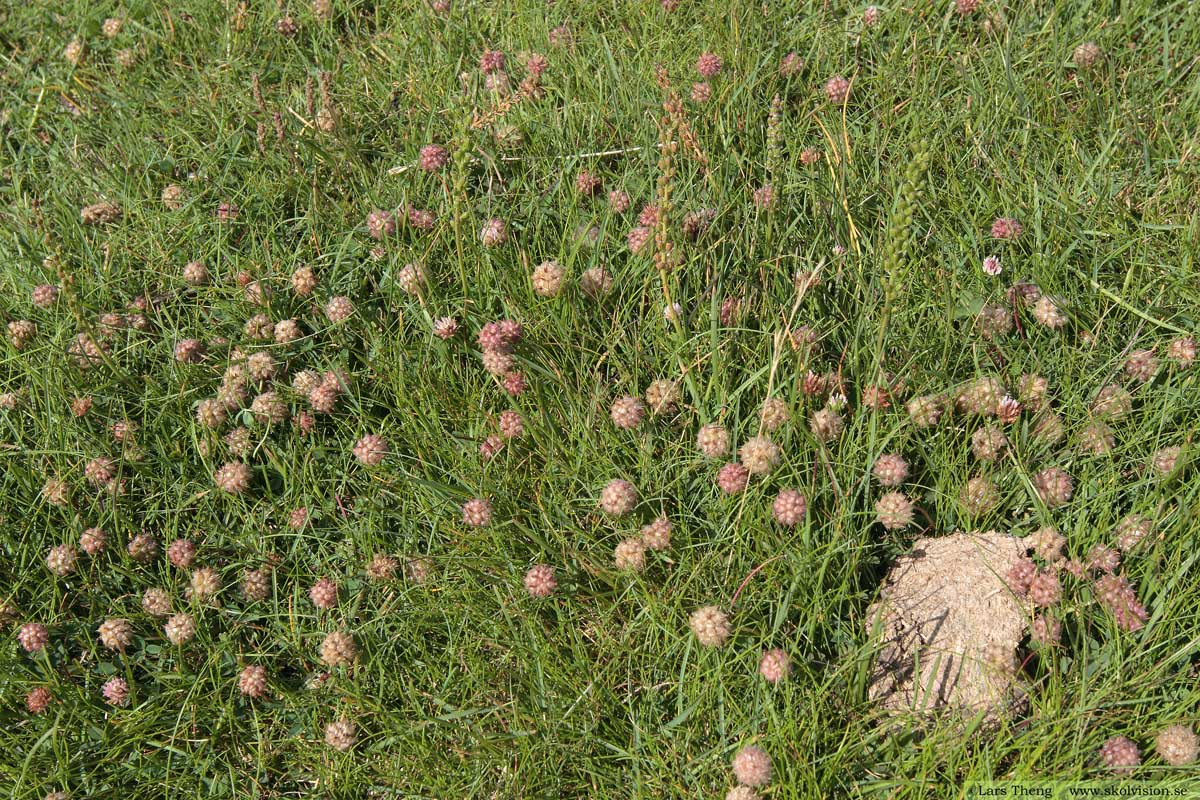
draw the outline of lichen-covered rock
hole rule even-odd
[[[994,532],[966,533],[917,540],[911,552],[897,559],[885,580],[878,601],[870,607],[867,617],[867,631],[880,646],[869,676],[868,697],[886,711],[892,714],[950,712],[972,717],[982,712],[985,722],[994,723],[1024,706],[1025,694],[1015,670],[1017,648],[1029,625],[1027,616],[1003,578],[1023,556],[1027,545],[1018,538]]]

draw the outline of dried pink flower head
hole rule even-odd
[[[325,306],[324,311],[325,315],[329,322],[336,324],[344,321],[350,317],[354,312],[354,306],[348,297],[342,296],[335,296],[329,300]]]
[[[636,255],[647,249],[647,245],[652,241],[654,230],[648,226],[637,226],[630,230],[626,236],[626,244],[631,253]]]
[[[165,616],[169,614],[171,609],[171,599],[169,594],[164,589],[153,587],[145,591],[141,599],[141,604],[144,611],[153,616]]]
[[[7,323],[7,330],[10,342],[16,350],[21,350],[33,339],[37,331],[37,327],[32,321],[24,320],[15,320]]]
[[[182,569],[186,569],[190,567],[196,555],[197,549],[195,544],[191,540],[185,539],[176,539],[169,544],[167,550],[167,556],[169,561],[178,568]]]
[[[182,207],[186,197],[186,193],[182,186],[175,184],[170,184],[163,189],[160,195],[160,199],[164,206],[169,210],[174,211],[178,210]]]
[[[1128,552],[1137,548],[1153,531],[1153,521],[1144,515],[1132,514],[1123,518],[1116,526],[1116,544],[1123,552]]]
[[[997,217],[992,224],[990,232],[992,237],[996,239],[1007,240],[1017,239],[1023,232],[1023,227],[1021,223],[1014,218],[1004,217]]]
[[[708,82],[697,82],[692,85],[690,93],[691,101],[697,104],[702,104],[706,103],[711,99],[712,93],[712,88]]]
[[[877,500],[875,504],[877,519],[887,530],[896,530],[904,528],[911,524],[914,518],[914,507],[912,503],[903,493],[894,491],[884,495]]]
[[[772,764],[769,756],[762,748],[755,746],[747,746],[740,750],[733,759],[732,766],[735,777],[740,784],[753,787],[762,786],[770,782],[772,774]]]
[[[717,477],[717,484],[720,490],[726,494],[734,494],[744,491],[749,481],[749,471],[739,463],[732,462],[724,465],[719,471]]]
[[[630,482],[620,479],[614,479],[607,484],[602,491],[600,498],[600,507],[607,514],[615,516],[621,516],[630,512],[635,508],[639,497],[636,487]]]
[[[1061,596],[1061,586],[1056,572],[1052,570],[1039,570],[1031,580],[1028,592],[1029,597],[1035,606],[1046,607],[1053,605],[1058,602]]]
[[[931,427],[937,424],[944,412],[944,404],[940,396],[932,395],[924,395],[912,398],[906,405],[906,409],[914,424],[918,427]]]
[[[537,564],[530,568],[524,576],[524,585],[530,596],[537,598],[545,598],[554,592],[557,586],[557,582],[554,570],[551,566],[544,564]]]
[[[121,618],[107,618],[97,629],[98,636],[102,645],[109,649],[123,653],[132,642],[133,634],[133,628],[129,620]]]
[[[34,304],[39,307],[45,309],[52,307],[56,301],[60,290],[57,286],[48,284],[43,284],[35,287],[31,293],[31,299]]]
[[[53,701],[53,696],[49,689],[45,687],[37,687],[29,692],[26,696],[25,704],[28,711],[33,714],[40,714],[45,712]]]
[[[543,297],[554,297],[560,295],[565,277],[565,271],[556,261],[544,261],[533,270],[531,277],[532,286],[535,293]]]
[[[1185,336],[1173,340],[1168,346],[1167,354],[1169,358],[1175,361],[1180,367],[1185,368],[1190,367],[1195,360],[1196,356],[1196,343],[1194,338],[1190,336]]]
[[[1157,371],[1158,365],[1153,349],[1140,349],[1131,352],[1128,356],[1124,365],[1124,371],[1127,376],[1136,381],[1145,382],[1151,380]]]
[[[719,423],[711,423],[701,427],[697,435],[697,446],[703,455],[709,458],[719,458],[727,455],[730,449],[730,438],[727,429]]]
[[[527,382],[522,373],[517,371],[513,371],[505,375],[502,383],[502,387],[505,393],[513,397],[519,396],[525,392],[528,386]]]
[[[1094,590],[1098,599],[1113,615],[1119,627],[1130,632],[1138,630],[1143,627],[1149,616],[1145,609],[1138,600],[1135,592],[1125,575],[1104,574],[1094,580]]]
[[[346,666],[354,662],[358,655],[358,649],[351,634],[344,631],[334,631],[326,635],[320,646],[320,656],[322,661],[330,667]]]
[[[448,316],[444,316],[435,320],[432,328],[435,335],[444,340],[449,340],[455,335],[458,329],[458,323],[456,319]]]
[[[376,239],[381,239],[395,234],[397,227],[395,216],[391,211],[376,209],[368,213],[366,217],[366,228],[369,236]]]
[[[641,540],[646,549],[661,551],[665,550],[669,547],[672,530],[672,525],[666,516],[660,515],[651,522],[641,528]]]
[[[698,642],[704,647],[716,647],[724,644],[731,634],[731,625],[728,615],[716,605],[702,606],[689,615],[689,625]]]
[[[755,206],[760,209],[769,209],[773,207],[777,199],[777,195],[773,184],[767,183],[755,189],[752,194],[752,200]]]
[[[523,420],[519,413],[513,410],[507,410],[500,413],[497,418],[498,427],[502,436],[507,439],[519,438],[524,432],[524,425]]]
[[[68,544],[64,544],[51,548],[47,555],[45,564],[51,573],[60,577],[64,577],[75,571],[77,558],[77,552],[74,546]]]
[[[631,538],[622,539],[616,546],[614,552],[614,564],[617,570],[639,572],[645,567],[645,546],[641,538]]]
[[[25,623],[18,629],[17,640],[22,649],[29,653],[41,651],[47,645],[49,638],[48,630],[44,625],[37,623]]]
[[[1072,60],[1076,67],[1086,69],[1090,68],[1103,59],[1104,54],[1102,49],[1093,41],[1085,41],[1077,46],[1074,50],[1072,56]]]
[[[480,233],[480,239],[483,244],[488,247],[495,247],[505,244],[508,240],[509,236],[507,224],[501,219],[497,218],[493,218],[486,221],[482,227]]]
[[[1099,420],[1093,420],[1081,432],[1079,438],[1079,445],[1081,450],[1097,455],[1104,455],[1110,453],[1115,446],[1116,441],[1112,429],[1106,424]]]
[[[421,148],[419,155],[419,162],[420,168],[427,172],[436,172],[445,167],[449,160],[450,156],[449,152],[445,147],[435,144],[428,144]]]
[[[1097,415],[1110,418],[1121,418],[1132,411],[1132,398],[1128,391],[1114,384],[1108,384],[1100,389],[1095,398],[1092,405],[1092,411]]]
[[[1119,568],[1121,557],[1119,551],[1098,542],[1089,552],[1086,559],[1086,569],[1109,573],[1113,573]],[[1082,571],[1075,576],[1082,577]]]
[[[1048,613],[1043,612],[1037,615],[1031,624],[1031,638],[1032,642],[1042,647],[1048,647],[1058,644],[1061,639],[1062,626],[1060,621]]]
[[[1051,297],[1044,295],[1035,304],[1032,311],[1035,321],[1044,326],[1053,329],[1061,328],[1066,324],[1067,318],[1061,311],[1058,305]]]
[[[1161,478],[1165,478],[1173,474],[1179,466],[1183,448],[1179,446],[1170,446],[1156,450],[1151,457],[1150,466],[1154,473]]]
[[[739,451],[741,462],[751,475],[767,475],[778,464],[780,455],[778,446],[767,436],[756,436],[746,441]]]
[[[248,665],[240,672],[238,680],[238,688],[241,694],[253,698],[259,698],[265,696],[268,690],[267,675],[264,667],[257,665]]]
[[[296,269],[292,274],[290,278],[290,282],[294,292],[299,296],[304,297],[311,295],[317,284],[317,279],[315,273],[311,267],[303,266]]]
[[[360,463],[370,466],[376,466],[382,462],[384,458],[389,452],[389,444],[381,437],[374,434],[366,434],[358,440],[353,449],[354,456]]]
[[[504,448],[504,439],[498,435],[488,435],[480,444],[480,455],[484,461],[489,461],[497,455]]]
[[[667,379],[656,379],[649,384],[645,392],[645,402],[651,414],[660,415],[672,412],[680,399],[678,384],[674,381]]]
[[[1043,526],[1025,538],[1025,544],[1047,563],[1052,564],[1062,557],[1063,549],[1066,544],[1066,539],[1054,528],[1050,526]]]
[[[985,514],[995,509],[1000,501],[999,492],[994,482],[984,476],[977,476],[967,480],[960,493],[959,502],[968,515],[975,516]]]
[[[584,271],[580,277],[580,287],[583,292],[593,298],[597,299],[609,293],[612,289],[613,281],[611,274],[603,267],[593,267]]]
[[[695,67],[697,72],[704,78],[709,79],[713,78],[721,72],[722,66],[722,59],[714,53],[707,52],[700,55],[697,60]]]
[[[150,563],[157,555],[159,551],[159,544],[152,534],[143,531],[130,539],[127,545],[127,551],[130,557],[136,562],[144,564]]]
[[[327,745],[335,750],[342,752],[348,751],[354,746],[357,736],[357,728],[353,721],[344,718],[329,723],[325,728],[324,737]]]
[[[803,59],[795,52],[789,52],[782,57],[780,63],[779,72],[782,77],[790,77],[798,74],[803,70],[805,63]]]
[[[1166,727],[1155,737],[1155,748],[1159,756],[1168,764],[1172,766],[1181,767],[1195,762],[1200,754],[1200,741],[1194,731],[1189,725],[1177,724]]]
[[[807,509],[807,502],[805,498],[800,492],[793,489],[785,489],[780,491],[773,502],[772,511],[774,519],[783,526],[790,527],[797,525],[805,516]]]
[[[892,487],[902,485],[909,475],[909,466],[907,462],[902,456],[895,454],[883,454],[876,460],[872,471],[874,476],[881,486]]]
[[[407,264],[396,273],[396,284],[401,290],[410,295],[419,295],[422,287],[427,282],[423,264],[419,261],[414,261]]]
[[[637,427],[643,419],[645,414],[645,405],[639,398],[631,396],[623,396],[613,402],[610,413],[613,423],[619,428],[631,430]]]
[[[227,462],[214,472],[214,481],[218,488],[230,494],[240,494],[248,488],[252,477],[251,471],[248,465],[240,462]]]
[[[486,527],[491,523],[493,515],[493,509],[490,501],[483,498],[473,498],[462,505],[462,517],[464,524],[476,528]]]
[[[850,90],[850,81],[841,75],[834,75],[825,82],[824,91],[830,102],[841,106],[847,102]]]
[[[219,593],[221,587],[219,573],[211,567],[202,567],[193,571],[189,583],[188,596],[197,601],[207,601]]]
[[[587,196],[591,196],[600,190],[601,186],[601,180],[591,172],[586,170],[582,170],[576,175],[575,184],[576,191],[582,195]]]
[[[826,408],[815,411],[810,418],[810,430],[815,438],[821,442],[828,443],[837,439],[843,431],[845,426],[843,419],[833,408]]]
[[[1039,497],[1048,508],[1057,508],[1069,502],[1073,494],[1073,480],[1069,474],[1058,468],[1050,468],[1040,472],[1033,476],[1032,483]]]
[[[103,530],[99,528],[93,527],[84,530],[81,535],[79,545],[82,550],[90,556],[95,556],[103,550],[107,540],[107,536]]]
[[[245,571],[240,589],[245,599],[252,602],[264,600],[269,595],[271,587],[271,580],[269,571],[259,569]]]
[[[321,610],[330,610],[338,605],[338,585],[329,578],[321,578],[311,586],[308,593],[310,599],[314,606]]]

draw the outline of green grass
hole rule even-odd
[[[777,774],[766,796],[946,797],[965,781],[1005,777],[1068,780],[1103,777],[1094,752],[1109,735],[1130,735],[1145,754],[1137,777],[1182,787],[1197,775],[1153,756],[1153,735],[1168,723],[1198,723],[1196,515],[1200,484],[1191,465],[1161,481],[1144,468],[1157,448],[1182,444],[1186,463],[1200,403],[1196,374],[1166,362],[1145,386],[1122,379],[1124,356],[1197,330],[1200,155],[1200,19],[1187,1],[992,3],[964,20],[944,1],[886,5],[878,25],[863,29],[860,6],[838,2],[686,3],[670,14],[651,0],[463,2],[442,17],[420,2],[336,0],[331,23],[292,3],[299,34],[279,36],[274,3],[252,4],[241,22],[222,2],[74,2],[9,4],[0,10],[0,309],[5,321],[32,319],[39,332],[22,350],[0,344],[0,392],[16,393],[16,407],[0,411],[0,599],[52,631],[44,654],[24,654],[9,627],[0,648],[0,783],[17,799],[65,788],[75,797],[723,797],[731,755],[752,741],[771,753]],[[1121,632],[1081,584],[1065,592],[1063,648],[1031,664],[1031,711],[991,735],[965,736],[952,720],[918,731],[884,725],[864,686],[872,648],[863,621],[888,565],[920,535],[1056,525],[1080,559],[1130,511],[1154,517],[1156,537],[1122,566],[1151,615],[1144,630]],[[978,465],[968,445],[979,420],[948,413],[934,429],[916,430],[901,407],[871,413],[858,400],[881,369],[906,379],[910,395],[948,392],[981,375],[1044,374],[1068,436],[1053,446],[1031,437],[1029,413],[1008,432],[1013,447],[996,465]],[[215,394],[234,345],[271,351],[293,413],[307,405],[286,387],[299,369],[346,370],[350,389],[310,435],[239,412],[217,433],[196,423],[195,404]],[[715,209],[713,228],[694,245],[671,232],[683,263],[664,278],[624,240],[659,179],[660,67],[666,69],[708,167],[683,140],[674,161],[672,225],[688,210]],[[144,529],[165,544],[189,536],[226,584],[215,607],[192,602],[197,638],[176,648],[139,604],[147,587],[166,587],[182,611],[188,576],[161,557],[144,567],[125,557],[125,542]],[[737,497],[723,496],[693,442],[700,424],[723,421],[737,445],[758,431],[758,409],[769,395],[790,402],[781,466]],[[973,316],[1022,279],[1061,299],[1070,324],[1051,332],[1022,311],[1020,329],[989,342],[978,334]],[[890,534],[875,523],[871,463],[883,451],[909,457],[919,525]],[[548,56],[544,98],[521,100],[492,121],[477,62],[485,47],[504,51],[515,88],[529,51]],[[510,399],[481,366],[474,333],[501,316],[524,323],[517,359],[529,391]],[[74,337],[143,295],[154,299],[147,330],[117,330],[104,361],[81,371],[66,354]],[[1114,452],[1094,457],[1076,447],[1096,390],[1113,380],[1132,389],[1135,412],[1114,424]],[[825,448],[807,430],[816,402],[796,388],[809,370],[838,373],[849,401],[844,435]],[[662,377],[680,381],[678,411],[623,433],[607,417],[612,400]],[[613,546],[661,511],[674,522],[673,546],[635,576],[612,569]],[[914,205],[906,255],[885,270],[905,171],[919,142],[932,156]],[[363,223],[368,210],[413,206],[437,214],[430,233],[403,228],[376,260]],[[251,430],[252,489],[238,497],[215,490],[212,472],[231,457],[221,436],[240,423]],[[96,525],[109,533],[109,548],[61,580],[45,570],[46,552]],[[731,605],[736,635],[721,649],[697,648],[686,615],[701,604]],[[363,567],[375,552],[430,560],[429,581],[368,582]],[[245,341],[243,323],[258,312],[299,320],[306,336],[286,346]],[[1073,502],[1050,512],[1036,500],[1028,476],[1055,465],[1076,478]],[[643,498],[633,519],[611,520],[597,512],[599,489],[616,476],[635,482]],[[970,520],[957,503],[962,483],[981,471],[996,480],[1003,498],[997,510]],[[321,683],[320,640],[337,628],[352,630],[363,654]],[[477,449],[505,408],[522,414],[527,433],[486,464]],[[623,216],[573,190],[583,168],[634,198]],[[771,498],[790,485],[809,498],[808,520],[792,531],[771,522]],[[128,491],[115,499],[84,481],[84,464],[102,454],[116,459]],[[108,615],[132,619],[137,638],[123,657],[101,647],[95,628]],[[556,566],[560,589],[547,601],[526,597],[520,577],[538,561]],[[562,297],[533,294],[527,273],[548,258],[570,273]],[[279,560],[267,601],[245,602],[237,584],[274,553]],[[707,104],[687,101],[702,51],[725,59]],[[788,649],[794,675],[773,689],[755,671],[764,647]],[[379,468],[358,465],[349,450],[368,431],[384,435],[393,451]],[[360,741],[346,754],[326,747],[321,730],[340,715],[357,721]],[[483,531],[463,527],[458,506],[474,496],[492,497],[496,521]],[[272,697],[249,702],[236,689],[242,665],[267,667]],[[305,84],[321,108],[321,72],[330,71],[335,132],[314,127]],[[452,166],[432,176],[408,165],[429,141],[453,151]],[[118,224],[81,227],[79,209],[104,197],[125,210]],[[340,582],[340,606],[318,615],[305,592],[322,575]],[[596,300],[579,291],[578,275],[601,264],[613,275],[613,292]],[[403,293],[394,275],[419,258],[430,280],[419,298]],[[250,306],[234,278],[242,271],[274,289],[266,308]],[[117,674],[133,687],[128,707],[105,707],[99,686]],[[171,350],[184,337],[210,342],[202,364],[177,364]],[[997,215],[1021,219],[1025,235],[1000,245],[986,235]],[[828,104],[821,87],[836,72],[854,80],[848,106]],[[335,294],[353,298],[356,315],[333,327],[319,310]],[[310,300],[293,295],[287,276],[310,264],[321,282]],[[510,242],[485,249],[477,232],[490,216],[509,222]],[[810,358],[790,348],[787,332],[806,323],[822,335]],[[1071,51],[1091,39],[1108,55],[1090,71],[1074,68]],[[179,277],[186,261],[204,261],[213,281],[193,291]],[[773,96],[783,100],[779,150],[768,152],[767,120]],[[41,489],[54,476],[73,488],[68,507],[49,505]],[[25,694],[44,685],[56,699],[44,715],[25,711]],[[29,296],[43,282],[63,286],[53,309],[35,308]],[[120,447],[108,429],[118,419],[137,422],[136,445]],[[459,336],[442,343],[429,328],[443,314],[459,318]],[[725,297],[742,298],[739,321],[722,327],[716,313]],[[183,209],[165,210],[159,193],[174,182],[187,190]],[[780,77],[778,61],[793,50],[807,62],[799,76]],[[771,182],[779,198],[772,210],[756,209],[751,192]],[[822,283],[799,298],[792,276],[816,268]],[[978,266],[986,254],[1001,254],[1005,274],[991,279]],[[62,56],[73,36],[88,46],[77,67]],[[551,46],[550,29],[568,23],[572,46]],[[686,309],[680,326],[663,320],[667,298]],[[214,219],[221,201],[241,208],[236,222]],[[108,16],[126,18],[114,40],[99,31]],[[289,511],[311,510],[303,531],[288,528]],[[93,398],[88,416],[71,415],[74,397]],[[581,225],[600,229],[596,244],[580,241]],[[123,48],[136,49],[136,66],[117,65]]]

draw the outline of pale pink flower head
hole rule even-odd
[[[448,340],[454,337],[458,329],[458,323],[455,318],[448,316],[444,316],[435,320],[433,324],[433,331],[435,335],[444,340]]]
[[[635,508],[638,501],[638,491],[631,482],[620,479],[614,479],[607,484],[601,492],[600,507],[606,513],[613,516],[621,516],[629,513]]]
[[[557,586],[557,582],[554,570],[551,566],[544,564],[539,564],[529,568],[524,577],[524,585],[530,596],[537,598],[544,598],[553,593]]]
[[[787,678],[791,670],[790,659],[786,651],[776,648],[764,652],[760,660],[759,671],[760,675],[770,683],[775,684]]]
[[[485,49],[481,55],[479,62],[480,70],[485,74],[491,74],[503,70],[505,65],[505,57],[503,52],[497,50]]]
[[[493,510],[490,501],[482,498],[475,498],[465,503],[462,508],[462,516],[464,523],[472,527],[479,528],[487,527],[492,522]]]
[[[989,255],[983,259],[982,265],[982,269],[985,274],[995,277],[1001,274],[1002,268],[999,257],[994,255]]]
[[[390,211],[375,209],[368,213],[366,220],[366,228],[369,236],[376,239],[381,239],[395,234],[397,227],[394,214]]]
[[[732,462],[724,465],[719,471],[717,477],[717,483],[720,490],[726,494],[735,494],[745,490],[749,480],[749,471],[739,463]]]
[[[997,217],[992,224],[990,233],[993,238],[1003,240],[1013,240],[1019,237],[1023,232],[1023,226],[1016,218],[1002,217]]]
[[[368,434],[360,438],[353,449],[354,456],[360,463],[370,466],[375,466],[381,463],[389,451],[388,443],[380,436],[373,434]]]
[[[507,242],[509,236],[507,225],[502,219],[497,218],[493,218],[486,221],[482,227],[480,233],[480,239],[483,244],[488,247],[494,247],[502,245]]]
[[[723,65],[722,59],[714,53],[707,52],[700,55],[696,63],[696,70],[703,78],[708,79],[713,78],[720,73]]]
[[[629,195],[625,192],[621,190],[611,190],[608,195],[608,203],[611,211],[618,214],[623,213],[630,207],[631,201]]]
[[[772,774],[772,767],[770,757],[762,748],[755,746],[747,746],[737,753],[732,761],[733,773],[740,784],[753,787],[761,786],[770,782]]]
[[[805,62],[795,51],[786,54],[780,61],[779,72],[782,77],[789,77],[799,74],[803,69]]]
[[[448,163],[450,155],[448,150],[443,146],[436,144],[428,144],[421,148],[419,155],[419,164],[422,170],[432,173],[440,170]]]
[[[776,521],[787,527],[794,527],[804,518],[807,508],[806,498],[798,491],[791,489],[783,489],[777,496],[773,504],[773,515]]]
[[[824,88],[825,94],[832,103],[839,105],[845,104],[848,99],[850,88],[850,83],[848,79],[841,75],[834,75],[826,81]]]

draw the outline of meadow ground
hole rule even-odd
[[[1131,778],[1179,788],[1194,782],[1200,633],[1194,430],[1200,406],[1194,351],[1200,232],[1200,16],[1190,2],[916,1],[869,7],[841,2],[477,2],[105,3],[34,0],[0,6],[0,310],[8,330],[0,349],[0,779],[11,797],[677,797],[946,796],[969,780]],[[1029,555],[1005,578],[1030,630],[1015,649],[979,654],[1029,693],[1013,718],[892,722],[867,690],[876,645],[865,622],[889,565],[918,539],[959,530],[1024,536]]]

